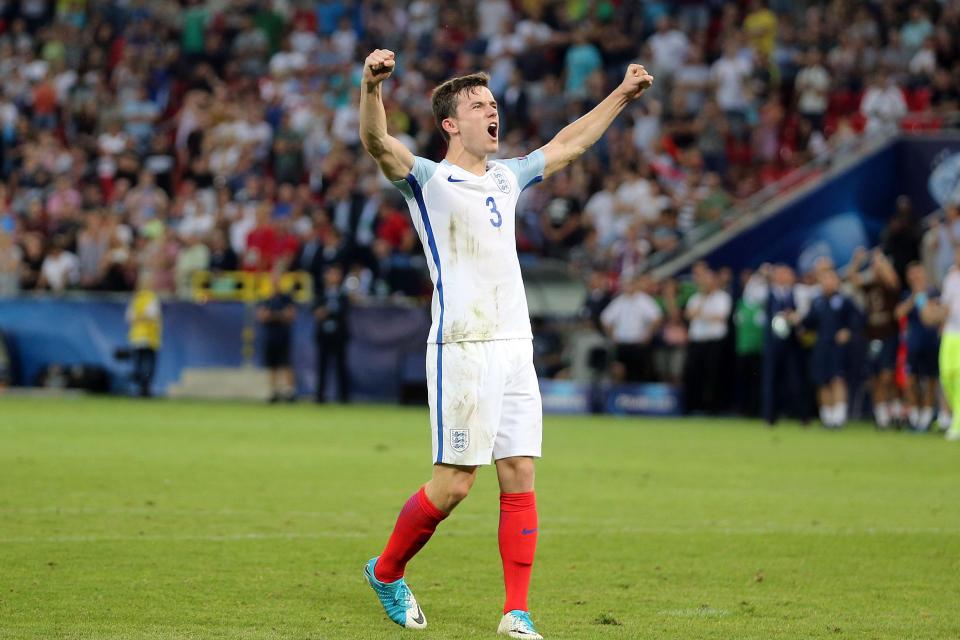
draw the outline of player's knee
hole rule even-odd
[[[447,485],[446,490],[447,501],[451,506],[451,508],[466,499],[472,487],[474,476],[467,476],[456,479]]]
[[[531,491],[534,485],[535,469],[533,458],[517,457],[498,461],[498,473],[500,477],[501,490],[507,493],[517,493]]]

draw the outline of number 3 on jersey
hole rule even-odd
[[[494,197],[488,197],[486,200],[486,206],[490,207],[490,212],[496,215],[496,217],[490,219],[492,226],[499,228],[502,224],[503,221],[501,213],[498,211],[496,203]]]

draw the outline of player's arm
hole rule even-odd
[[[414,156],[401,142],[387,133],[387,124],[386,115],[381,95],[382,82],[391,75],[395,67],[395,54],[388,50],[376,49],[368,56],[364,63],[359,110],[360,130],[360,138],[364,147],[377,162],[385,176],[391,181],[402,180],[409,174],[414,164]]]
[[[653,79],[641,64],[629,64],[623,82],[592,110],[561,130],[551,141],[541,148],[544,158],[544,178],[561,170],[585,153],[604,133],[613,121],[629,103],[639,98],[647,88],[651,86]]]

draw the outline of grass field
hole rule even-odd
[[[387,407],[330,408],[121,400],[0,398],[0,638],[258,638],[321,639],[388,638],[493,638],[503,600],[497,541],[497,487],[493,473],[482,472],[473,493],[408,569],[408,577],[431,624],[421,635],[389,624],[360,575],[364,562],[381,550],[400,505],[429,473],[429,434],[424,410]],[[546,638],[770,639],[831,638],[960,638],[960,448],[933,436],[875,433],[863,425],[835,434],[786,424],[772,431],[745,421],[547,418],[544,457],[537,470],[541,535],[530,607]]]

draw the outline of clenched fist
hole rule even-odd
[[[646,70],[643,65],[637,64],[630,64],[627,70],[623,81],[620,86],[620,89],[624,94],[628,100],[634,100],[640,97],[646,89],[652,85],[654,78]]]
[[[369,86],[375,86],[390,76],[395,68],[396,61],[394,52],[386,49],[377,49],[370,53],[367,57],[364,64],[363,75],[363,82]]]

